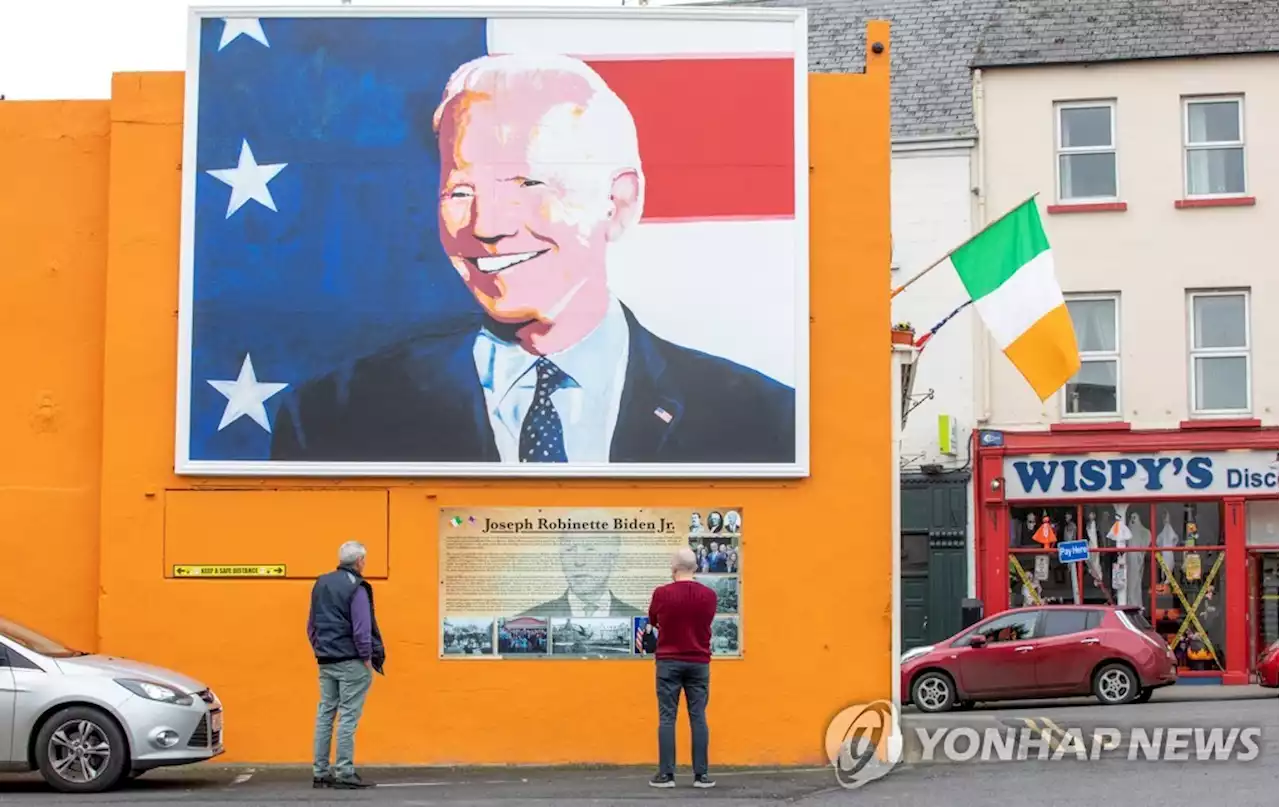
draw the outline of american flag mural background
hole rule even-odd
[[[270,474],[280,412],[305,383],[399,342],[468,327],[481,309],[441,248],[439,216],[441,162],[431,119],[452,71],[480,55],[558,52],[588,63],[623,100],[635,120],[647,191],[639,224],[609,253],[609,284],[645,327],[664,340],[728,360],[796,391],[795,453],[768,465],[796,465],[807,455],[805,188],[796,163],[805,110],[793,24],[727,20],[583,16],[452,17],[335,15],[320,16],[198,17],[193,23],[185,172],[182,338],[177,450],[179,470]],[[651,407],[656,420],[679,427],[681,401]],[[314,468],[335,462],[348,471],[371,456],[319,456]],[[452,463],[464,475],[475,468],[452,457],[421,456],[423,469]]]

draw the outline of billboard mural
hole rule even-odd
[[[176,467],[179,473],[265,475],[804,476],[808,471],[806,15],[794,9],[371,10],[336,8],[192,12],[186,98]]]

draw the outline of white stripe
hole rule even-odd
[[[489,18],[487,26],[487,45],[489,53],[551,53],[586,57],[683,56],[789,56],[795,53],[795,28],[792,22],[767,20],[752,21],[736,20],[661,19],[645,20],[503,18]]]
[[[1052,251],[1046,249],[1021,268],[1001,286],[974,304],[980,316],[1001,350],[1006,348],[1049,312],[1064,304],[1064,299],[1055,275]]]
[[[797,367],[795,310],[796,288],[795,242],[799,227],[793,219],[728,221],[642,222],[609,248],[610,288],[646,328],[667,340],[743,364],[788,385],[796,384]]]

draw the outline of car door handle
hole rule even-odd
[[[1100,639],[1093,637],[1085,638],[1080,641],[1081,644],[1100,644]]]
[[[1015,648],[1015,652],[1022,653],[1029,652],[1035,648],[1032,646],[1022,646]]]

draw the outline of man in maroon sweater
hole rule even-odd
[[[696,581],[697,559],[692,550],[684,546],[676,552],[671,563],[672,582],[656,588],[651,599],[648,619],[657,632],[656,667],[656,686],[659,716],[659,772],[649,781],[652,787],[675,787],[675,724],[682,690],[685,695],[691,730],[694,787],[709,788],[715,784],[708,774],[708,749],[709,735],[705,712],[709,697],[711,628],[717,605],[717,598],[714,590]]]

